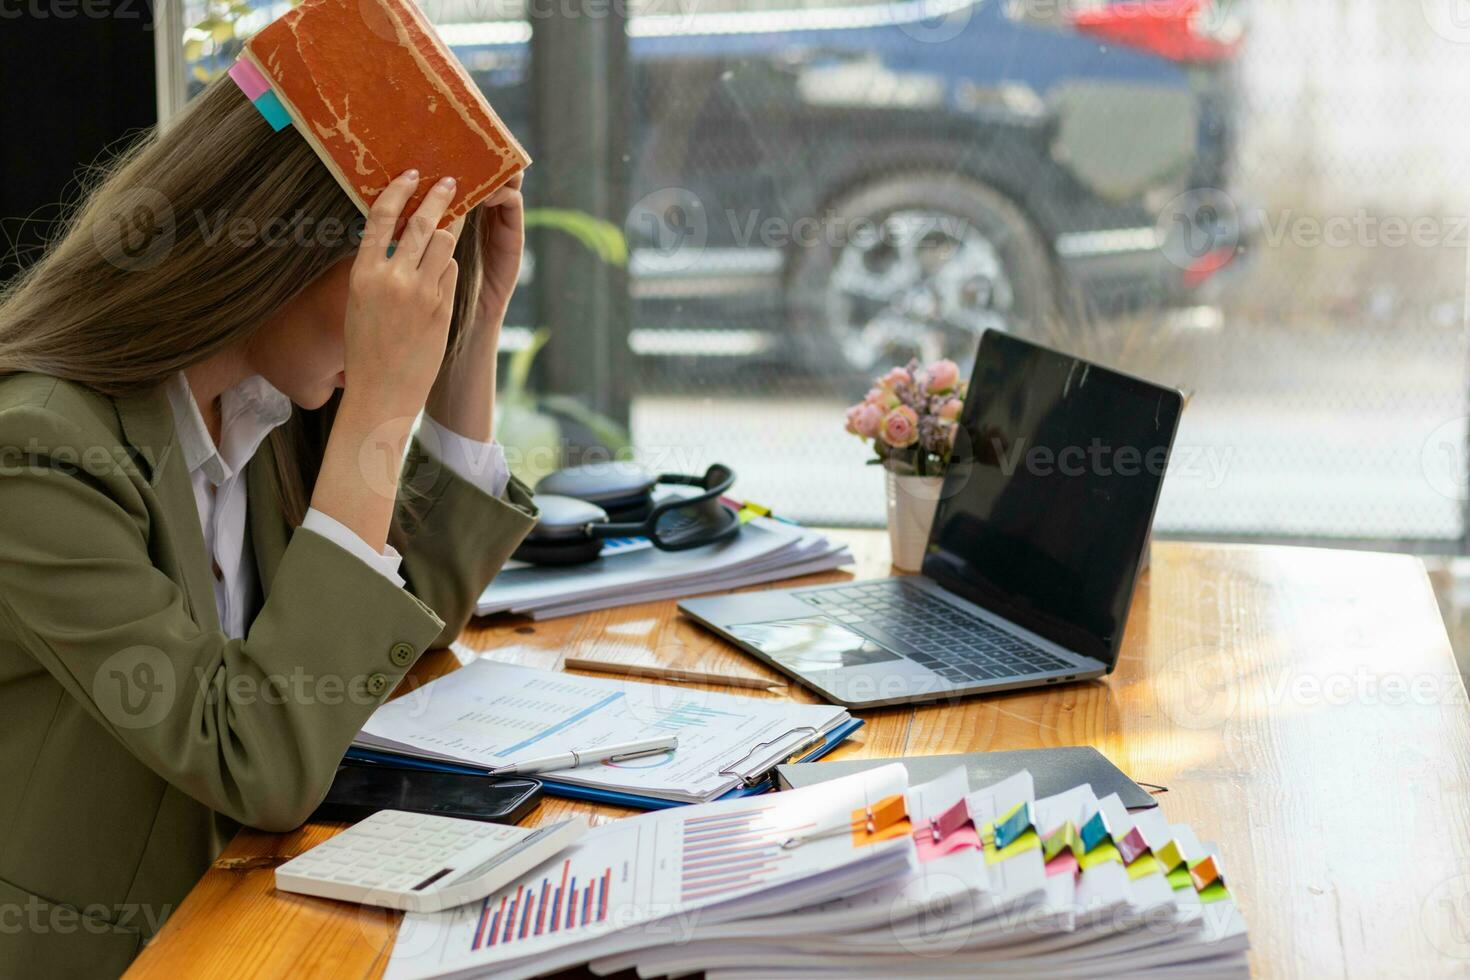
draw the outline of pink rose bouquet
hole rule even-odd
[[[959,425],[967,385],[959,380],[959,369],[953,361],[946,359],[921,367],[916,359],[904,367],[895,367],[877,381],[864,400],[846,410],[846,430],[866,441],[872,439],[877,456],[874,460],[900,472],[926,476],[942,476],[949,463]]]

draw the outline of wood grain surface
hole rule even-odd
[[[1105,681],[862,713],[868,724],[834,758],[876,757],[1087,744],[1097,747],[1136,780],[1168,787],[1159,798],[1168,815],[1222,845],[1225,874],[1251,930],[1253,973],[1262,976],[1470,976],[1470,729],[1465,692],[1422,563],[1412,557],[1310,549],[1159,542],[1137,593],[1118,670]],[[338,825],[308,825],[286,836],[242,831],[127,974],[133,978],[379,976],[391,949],[398,914],[274,892],[271,868],[341,829]],[[565,654],[780,677],[678,615],[673,602],[659,602],[541,623],[502,619],[471,625],[454,651],[434,653],[414,669],[419,683],[481,655],[554,669]],[[876,532],[834,532],[855,547],[854,578],[888,575],[886,537]],[[530,818],[539,823],[573,811],[613,820],[629,810],[549,799]],[[730,692],[813,701],[801,688]],[[804,581],[842,580],[847,571]]]

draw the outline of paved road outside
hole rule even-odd
[[[1470,349],[1458,322],[1415,328],[1367,324],[1334,327],[1324,323],[1292,328],[1230,323],[1226,318],[1217,327],[1160,327],[1141,345],[1135,328],[1127,345],[1104,334],[1087,342],[1101,359],[1191,393],[1156,526],[1167,532],[1354,538],[1453,539],[1461,537],[1465,482]],[[829,392],[802,393],[800,383],[781,383],[779,393],[757,390],[758,371],[747,385],[728,380],[692,395],[673,373],[665,386],[678,394],[659,394],[657,374],[634,404],[634,440],[670,463],[698,468],[716,458],[737,468],[740,492],[803,522],[877,525],[885,521],[882,471],[866,465],[865,447],[842,431],[842,410],[849,399]],[[1118,358],[1109,348],[1134,351]]]

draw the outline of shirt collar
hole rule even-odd
[[[191,474],[202,471],[212,485],[219,486],[245,466],[271,431],[289,419],[292,409],[290,399],[258,375],[246,379],[224,392],[221,397],[221,442],[217,447],[209,433],[185,375],[180,371],[165,385],[185,463]]]

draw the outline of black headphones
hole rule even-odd
[[[701,476],[675,474],[653,475],[627,463],[599,463],[567,468],[546,476],[536,484],[534,501],[540,510],[540,519],[512,558],[537,565],[569,565],[595,561],[608,538],[645,537],[660,551],[682,551],[731,539],[740,532],[739,512],[719,499],[734,485],[735,473],[727,466],[715,463]],[[655,503],[654,490],[659,484],[696,487],[702,491],[692,496],[674,495]]]

